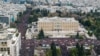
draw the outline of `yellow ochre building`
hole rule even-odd
[[[43,30],[46,35],[57,36],[66,36],[68,33],[68,35],[76,32],[79,30],[79,26],[80,26],[78,21],[75,20],[75,18],[67,18],[53,17],[42,17],[44,18],[39,18],[38,22],[36,23],[38,23],[37,26],[38,31],[40,31],[42,28]]]

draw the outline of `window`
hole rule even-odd
[[[2,42],[2,44],[7,44],[7,42]]]
[[[4,42],[4,44],[7,44],[7,42]]]
[[[7,51],[7,48],[0,48],[0,51]]]
[[[3,51],[6,51],[6,48],[4,48]]]
[[[7,44],[7,42],[2,42],[1,44],[4,46],[8,45]]]
[[[8,54],[10,54],[10,48],[7,48]]]
[[[3,48],[1,48],[0,51],[3,51]]]

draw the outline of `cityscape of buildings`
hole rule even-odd
[[[99,56],[100,54],[100,15],[100,0],[61,0],[0,0],[0,56]]]

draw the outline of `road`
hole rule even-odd
[[[30,15],[31,10],[28,10],[28,12],[20,18],[18,20],[21,22],[17,24],[18,31],[21,32],[22,38],[21,37],[22,46],[20,47],[22,47],[20,52],[20,56],[33,56],[34,54],[34,50],[35,46],[39,46],[41,44],[45,44],[45,45],[49,44],[50,46],[51,42],[55,42],[57,45],[61,46],[61,52],[62,50],[61,54],[62,52],[62,56],[68,56],[66,47],[63,46],[73,46],[78,42],[82,44],[93,45],[100,45],[100,41],[98,40],[92,40],[88,39],[80,40],[69,38],[51,38],[39,40],[30,39],[26,40],[25,35],[27,29],[28,19]]]
[[[17,25],[18,30],[21,34],[21,38],[22,36],[21,41],[21,47],[20,56],[33,56],[34,54],[34,44],[30,44],[34,42],[30,40],[26,40],[25,35],[27,29],[28,19],[30,15],[31,10],[29,8],[26,14],[25,14],[20,18],[18,18],[18,21],[20,21]]]
[[[62,45],[60,46],[61,50],[61,55],[64,56],[69,56],[68,53],[67,47],[65,45]]]

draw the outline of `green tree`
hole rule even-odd
[[[77,52],[76,48],[72,48],[70,51],[71,55],[70,53],[70,56],[77,56]]]
[[[16,20],[15,22],[16,24],[20,23],[20,21]]]
[[[18,15],[20,17],[24,14],[21,12],[19,12]]]
[[[45,38],[44,32],[43,29],[41,29],[38,35],[38,39],[42,39]]]
[[[38,21],[38,17],[35,13],[33,16],[33,22],[37,22]]]
[[[92,31],[88,31],[88,35],[91,36],[93,35]]]
[[[77,38],[79,38],[79,32],[77,32],[76,37]]]
[[[58,10],[56,10],[56,13],[58,13],[58,16],[61,17],[62,12]]]
[[[80,47],[79,43],[76,43],[76,48],[79,49]]]
[[[80,56],[85,56],[84,48],[83,45],[79,45],[79,43],[76,44],[77,55]]]
[[[45,9],[41,10],[42,17],[43,16],[48,16],[49,12],[48,10]]]
[[[51,45],[51,50],[52,56],[57,56],[57,53],[56,46],[54,42],[52,42]]]
[[[33,17],[31,15],[28,20],[29,23],[32,23],[33,19]]]
[[[89,27],[91,26],[91,23],[89,19],[85,21],[84,21],[83,25]]]
[[[84,50],[83,43],[80,47],[80,52],[81,56],[85,56],[85,51]]]
[[[78,31],[75,37],[75,38],[79,39],[83,39],[83,36],[79,35],[79,33]]]
[[[52,56],[51,50],[49,49],[47,49],[46,52],[46,56]]]
[[[30,16],[28,20],[29,23],[36,22],[38,21],[38,17],[35,13],[34,15]]]
[[[61,56],[61,49],[59,48],[56,49],[57,55],[57,56]]]
[[[81,52],[80,48],[81,48],[78,42],[76,45],[77,55],[80,56],[81,56],[80,50]]]

